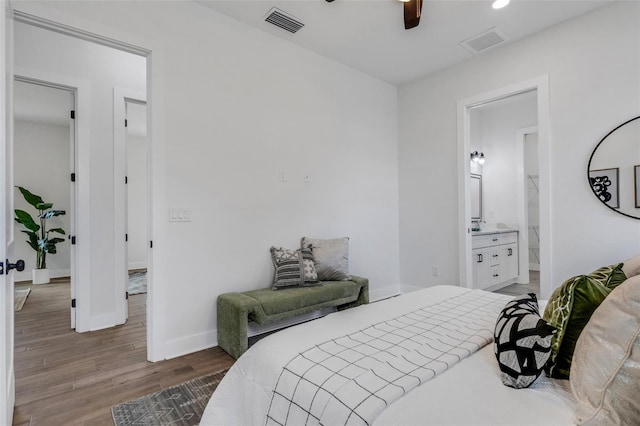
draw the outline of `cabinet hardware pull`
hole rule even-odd
[[[483,255],[481,254],[476,255],[478,256],[478,261],[476,262],[481,263],[483,262]]]
[[[493,277],[497,277],[500,275],[498,274],[494,274]]]
[[[513,251],[510,247],[508,250],[508,256],[512,256],[513,252]]]

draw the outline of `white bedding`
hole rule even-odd
[[[541,378],[531,389],[517,390],[502,386],[492,346],[487,346],[414,389],[392,404],[376,418],[374,425],[422,424],[447,425],[503,425],[526,424],[553,425],[572,424],[573,404],[564,383]],[[282,331],[262,340],[249,349],[233,366],[212,396],[201,421],[201,425],[265,425],[274,390],[283,366],[302,352],[321,342],[354,333],[381,321],[389,320],[416,310],[471,291],[454,286],[439,286],[407,294],[383,301],[340,312]],[[510,296],[500,296],[506,304]]]

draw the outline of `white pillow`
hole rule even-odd
[[[628,278],[635,276],[640,274],[640,255],[631,258],[624,261],[623,264],[622,270]]]
[[[348,262],[349,258],[349,238],[347,237],[332,239],[314,239],[303,236],[301,244],[303,248],[311,248],[314,259],[319,281],[338,281],[350,279]]]
[[[570,383],[573,394],[576,399],[576,415],[575,422],[579,425],[595,425],[612,424],[625,425],[640,424],[640,274],[626,280],[612,291],[596,310],[582,332],[576,344],[570,371]]]

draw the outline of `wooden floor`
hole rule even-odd
[[[97,425],[113,425],[110,408],[114,405],[232,366],[234,360],[217,347],[185,356],[155,363],[146,362],[146,293],[129,297],[129,320],[125,325],[88,333],[77,333],[70,329],[70,293],[68,280],[54,284],[38,285],[16,284],[16,288],[31,287],[31,292],[22,310],[15,314],[15,355],[16,399],[13,425],[65,425],[74,424]]]
[[[113,425],[110,410],[112,406],[231,366],[235,361],[218,347],[165,361],[152,363],[146,361],[146,293],[129,297],[129,320],[125,325],[88,333],[77,333],[70,329],[70,298],[69,281],[59,280],[55,283],[44,285],[16,284],[16,288],[31,287],[31,292],[22,310],[15,314],[15,355],[16,399],[13,425]],[[533,274],[530,285],[515,284],[496,291],[505,294],[518,295],[532,291],[539,295],[539,282]]]

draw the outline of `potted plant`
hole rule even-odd
[[[36,252],[36,267],[32,272],[32,278],[33,284],[42,284],[50,282],[50,275],[46,263],[46,258],[47,254],[55,254],[57,251],[55,245],[66,240],[58,237],[51,238],[48,234],[53,233],[65,235],[65,231],[61,228],[55,228],[47,230],[47,220],[67,213],[63,210],[52,210],[53,203],[45,203],[41,197],[32,193],[23,187],[17,186],[26,201],[36,209],[38,210],[37,221],[26,211],[18,209],[15,210],[15,220],[27,229],[21,231],[28,236],[27,242]]]

